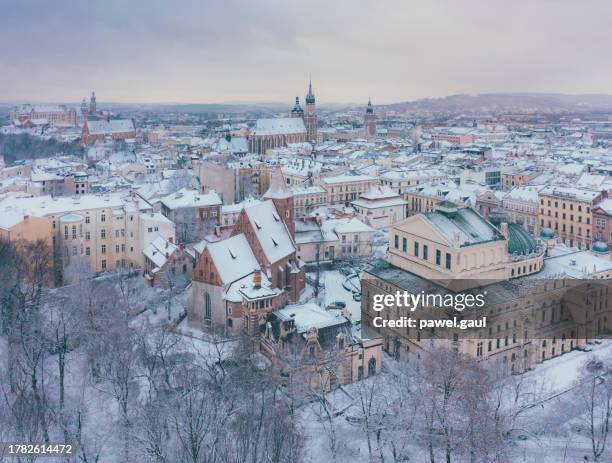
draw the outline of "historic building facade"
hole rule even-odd
[[[581,250],[544,259],[543,246],[520,225],[503,222],[494,225],[467,209],[453,209],[449,204],[441,204],[436,212],[411,217],[390,230],[389,261],[377,260],[362,276],[362,305],[363,323],[383,336],[385,349],[397,358],[410,358],[436,346],[451,348],[482,361],[495,361],[507,373],[522,372],[547,359],[568,352],[610,329],[612,318],[612,293],[610,286],[612,266],[608,255]],[[454,319],[478,321],[486,317],[486,324],[466,331],[451,327],[421,329],[402,326],[376,327],[375,319],[382,313],[374,309],[374,295],[394,295],[405,291],[411,294],[433,294],[442,296],[461,294],[484,295],[483,306],[458,311],[427,304],[412,312],[393,303],[385,308],[382,316],[389,320],[409,315],[418,321]]]

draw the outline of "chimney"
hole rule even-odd
[[[253,276],[253,284],[255,289],[260,289],[261,287],[261,272],[260,270],[256,270]]]
[[[509,235],[508,227],[508,223],[506,222],[502,222],[500,226],[500,229],[503,236],[507,239],[508,239]]]

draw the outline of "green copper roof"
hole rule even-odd
[[[527,255],[536,251],[537,247],[536,241],[533,235],[531,234],[520,225],[515,223],[510,223],[508,226],[508,254]]]
[[[554,231],[550,228],[545,228],[542,228],[540,232],[540,237],[547,239],[553,239],[555,236]]]
[[[610,250],[607,244],[601,241],[596,241],[592,246],[592,251],[598,253],[608,253],[611,251]]]

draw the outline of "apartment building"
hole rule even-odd
[[[417,185],[441,182],[448,177],[445,173],[437,169],[425,169],[403,170],[391,170],[381,174],[380,177],[380,181],[381,185],[389,187],[401,195],[405,192],[407,188]]]
[[[539,193],[539,209],[538,218],[539,226],[549,228],[554,231],[558,241],[572,247],[577,247],[589,250],[594,239],[592,232],[593,224],[593,206],[603,198],[603,192],[572,187],[554,186],[545,186]]]
[[[506,213],[510,221],[521,224],[528,231],[535,235],[539,234],[538,219],[539,191],[542,187],[528,186],[513,187],[502,199],[501,206]]]
[[[327,204],[327,191],[322,187],[318,185],[306,186],[308,185],[298,185],[290,187],[290,190],[293,194],[294,198],[295,218],[300,219],[306,217],[316,209]]]
[[[357,199],[372,187],[376,186],[379,182],[377,178],[367,175],[338,175],[340,176],[326,177],[321,179],[320,184],[327,192],[327,200],[328,204],[347,204]]]
[[[142,250],[154,239],[159,236],[171,242],[175,240],[174,224],[160,213],[155,213],[150,205],[129,195],[116,193],[104,195],[95,195],[89,194],[71,197],[53,197],[47,196],[23,198],[11,198],[11,210],[20,211],[25,215],[45,220],[50,233],[49,242],[53,245],[57,268],[62,270],[63,279],[68,280],[82,272],[102,272],[122,268],[140,268],[143,264]],[[39,230],[40,220],[30,222]],[[34,233],[29,230],[22,233]]]
[[[474,129],[462,127],[451,127],[447,128],[436,129],[432,134],[432,140],[435,142],[445,142],[457,145],[473,144],[475,140]]]
[[[196,190],[187,188],[183,188],[175,193],[173,193],[160,199],[156,206],[161,208],[161,212],[164,216],[169,218],[176,226],[176,235],[179,243],[188,243],[201,240],[217,226],[220,225],[222,200],[214,190],[207,193],[202,193]]]

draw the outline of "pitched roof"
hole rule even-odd
[[[289,189],[286,182],[280,167],[276,167],[273,171],[271,175],[270,187],[266,192],[263,197],[267,199],[282,199],[290,197],[293,195]]]
[[[177,248],[176,245],[165,240],[162,236],[158,236],[147,246],[143,250],[143,254],[154,263],[157,268],[161,268],[166,263],[167,259],[166,255],[170,256],[174,253]]]
[[[221,206],[222,200],[214,190],[207,193],[202,193],[194,189],[183,188],[176,192],[162,198],[161,201],[164,205],[170,209],[188,208],[195,207],[200,207]]]
[[[503,240],[504,236],[490,223],[470,208],[459,208],[449,213],[438,211],[432,213],[422,214],[426,219],[452,243],[454,235],[458,233],[460,246],[467,246],[474,245],[496,240]]]
[[[272,201],[265,201],[245,208],[245,212],[268,261],[272,263],[276,262],[294,252],[295,248],[293,242],[285,224],[279,215]]]
[[[224,285],[231,283],[240,279],[260,268],[260,266],[244,234],[239,234],[221,241],[206,244],[205,248],[207,248]]]
[[[306,129],[303,120],[300,118],[294,117],[296,118],[277,118],[257,119],[254,131],[255,135],[280,135],[285,134],[306,133]]]
[[[99,120],[89,120],[86,122],[89,133],[93,135],[119,133],[136,131],[132,119],[113,119],[108,121],[104,119]]]

